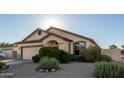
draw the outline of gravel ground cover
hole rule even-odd
[[[93,77],[94,69],[94,65],[96,64],[92,63],[86,63],[76,62],[72,62],[68,64],[61,64],[61,69],[57,70],[59,71],[53,72],[42,72],[42,73],[35,71],[35,69],[38,64],[37,64],[30,62],[22,62],[22,64],[15,64],[11,65],[11,66],[13,70],[11,72],[6,73],[8,74],[9,73],[11,75],[12,72],[13,76],[10,77],[13,78],[91,78]],[[7,77],[6,74],[5,76],[1,76],[3,77]]]

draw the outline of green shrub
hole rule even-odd
[[[4,62],[0,62],[0,69],[2,69],[5,65],[6,67],[6,63]]]
[[[56,58],[44,57],[43,57],[40,62],[37,68],[37,69],[41,69],[51,71],[51,69],[58,69],[59,67],[59,62]]]
[[[109,56],[104,54],[100,56],[99,61],[103,61],[110,62],[112,61],[112,58]]]
[[[83,50],[82,54],[82,58],[86,61],[90,62],[94,62],[99,60],[101,53],[101,48],[95,46],[92,46],[88,47],[88,48]]]
[[[53,57],[60,61],[62,63],[66,63],[70,61],[71,61],[72,57],[71,54],[70,54],[63,50],[61,50],[55,47],[42,47],[39,51],[39,55],[41,58],[46,57]]]
[[[38,63],[39,63],[39,62],[41,59],[39,55],[36,55],[32,57],[33,62]]]
[[[71,61],[72,59],[72,58],[71,54],[70,54],[63,50],[60,50],[59,55],[59,61],[62,63],[67,63]]]
[[[99,78],[123,78],[124,76],[124,64],[123,63],[111,62],[107,63],[109,62],[98,62],[96,65],[95,72],[95,76]]]
[[[39,55],[41,58],[44,57],[48,56],[49,57],[56,57],[54,58],[59,59],[59,52],[60,52],[58,48],[54,47],[42,47],[39,51]]]

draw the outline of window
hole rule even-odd
[[[82,41],[80,41],[79,44],[80,47],[86,47],[86,42]]]
[[[43,33],[40,31],[38,31],[38,35],[41,35]]]
[[[78,41],[74,43],[74,49],[75,55],[80,55],[81,48],[86,47],[86,42],[84,41]]]

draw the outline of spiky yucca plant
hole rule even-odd
[[[95,76],[101,78],[123,78],[124,76],[124,64],[123,63],[111,62],[110,63],[106,62],[98,62],[96,65],[95,72]]]
[[[37,68],[39,69],[48,70],[49,71],[53,69],[58,69],[59,67],[59,61],[55,58],[51,57],[53,58],[49,57],[43,57],[40,62]]]

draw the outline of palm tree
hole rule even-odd
[[[115,45],[113,44],[109,46],[109,49],[115,49],[119,48]]]

